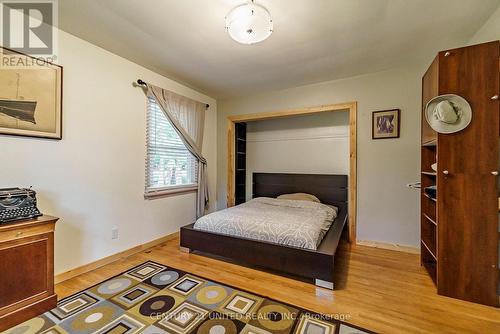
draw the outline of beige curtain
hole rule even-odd
[[[202,155],[202,151],[204,124],[206,105],[202,103],[152,85],[147,83],[147,96],[154,98],[181,138],[189,151],[198,159],[198,186],[196,212],[198,218],[203,216],[209,201],[207,170],[207,161]]]

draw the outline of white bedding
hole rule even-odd
[[[261,197],[249,201],[243,204],[206,215],[198,219],[194,226],[194,229],[274,243],[283,245],[316,250],[322,239],[330,227],[337,214],[337,208],[314,202],[298,200],[287,200]]]

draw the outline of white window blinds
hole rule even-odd
[[[147,146],[146,169],[146,183],[145,192],[146,196],[156,194],[167,193],[175,189],[183,189],[196,188],[197,184],[198,166],[197,160],[187,149],[172,125],[158,105],[154,98],[148,98],[147,117]]]

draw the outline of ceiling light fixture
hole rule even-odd
[[[226,16],[226,29],[232,39],[243,44],[254,44],[263,41],[269,37],[273,31],[273,22],[270,14],[267,9],[260,5],[256,4],[252,0],[247,3],[236,7]]]

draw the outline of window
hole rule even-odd
[[[147,146],[146,169],[146,182],[145,197],[152,197],[164,194],[193,190],[197,188],[197,178],[198,164],[197,160],[187,149],[179,136],[170,122],[166,117],[154,98],[149,98],[147,110]]]

